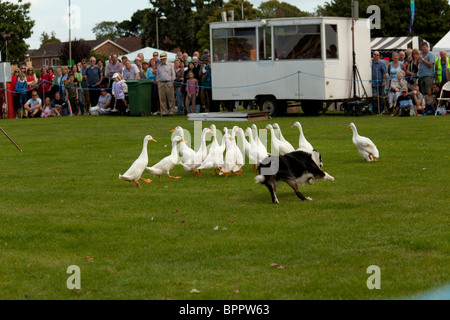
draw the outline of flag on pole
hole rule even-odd
[[[410,3],[411,9],[411,19],[410,30],[409,30],[411,35],[412,33],[412,28],[414,23],[415,13],[415,0],[412,0],[410,1],[411,5]]]

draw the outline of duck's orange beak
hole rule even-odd
[[[157,140],[153,139],[152,140],[153,142],[157,142]]]

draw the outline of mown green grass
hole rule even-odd
[[[422,292],[446,284],[449,280],[449,157],[449,117],[394,118],[380,117],[347,118],[342,116],[314,117],[290,117],[256,123],[260,129],[268,123],[279,122],[285,136],[294,146],[298,144],[298,130],[289,127],[300,119],[307,138],[322,154],[324,170],[335,177],[335,182],[318,181],[315,185],[302,187],[301,192],[313,198],[313,202],[300,202],[287,184],[280,183],[277,192],[281,204],[272,206],[268,189],[255,183],[251,164],[245,167],[243,177],[216,177],[211,170],[198,178],[177,166],[171,174],[184,177],[175,181],[163,177],[161,182],[144,172],[144,177],[155,180],[150,184],[142,183],[142,188],[118,179],[119,173],[124,173],[140,153],[144,136],[150,133],[159,143],[149,143],[150,164],[155,163],[170,153],[170,130],[179,124],[193,133],[194,125],[184,117],[166,118],[150,117],[142,118],[86,117],[71,118],[8,120],[0,124],[25,152],[19,153],[5,137],[0,137],[0,299],[333,299],[391,299],[416,296]],[[359,155],[346,128],[350,122],[355,122],[361,135],[368,136],[377,144],[381,154],[379,163],[366,163]],[[66,288],[67,268],[70,264],[81,267],[81,290],[70,290]],[[367,269],[371,264],[381,267],[381,290],[369,290],[366,285]],[[232,127],[234,123],[216,121],[217,128]],[[272,262],[285,267],[281,269],[271,267]],[[195,288],[201,293],[190,293]]]

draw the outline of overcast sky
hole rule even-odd
[[[130,19],[133,13],[139,9],[150,8],[149,0],[132,0],[128,1],[120,0],[71,0],[72,12],[72,39],[77,38],[81,38],[89,40],[95,39],[92,29],[95,24],[104,21],[121,21]],[[44,30],[49,34],[54,30],[57,38],[63,41],[68,41],[69,37],[68,26],[68,0],[27,0],[32,4],[30,12],[30,16],[35,22],[32,37],[25,41],[30,45],[30,49],[37,49],[40,45],[40,36]],[[286,2],[296,6],[303,11],[313,12],[318,5],[322,5],[327,1],[317,0],[279,0],[282,2]],[[249,0],[256,8],[265,0]],[[19,0],[8,0],[17,4]],[[127,6],[128,2],[132,4]]]

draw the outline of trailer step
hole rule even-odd
[[[205,113],[193,114],[195,113],[188,114],[188,120],[195,121],[234,121],[238,122],[253,121],[259,121],[270,120],[269,112],[262,112],[259,111],[255,112],[243,112],[209,113]]]

